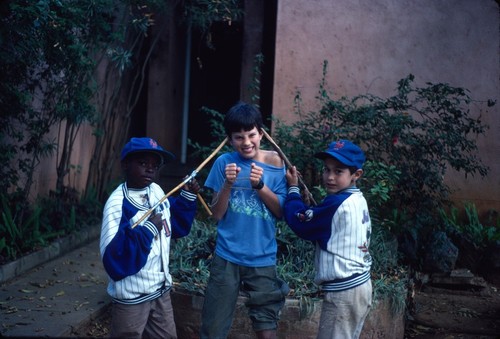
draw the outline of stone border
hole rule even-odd
[[[100,223],[75,232],[63,238],[57,240],[41,250],[37,251],[1,266],[0,267],[0,285],[28,271],[29,270],[76,249],[98,238],[100,234],[101,227]]]
[[[279,337],[288,338],[316,339],[321,313],[322,299],[307,299],[301,300],[293,298],[286,298],[279,323]],[[387,338],[403,338],[405,327],[405,311],[395,314],[391,310],[388,298],[373,304],[364,325],[360,339]],[[173,289],[171,293],[178,338],[197,338],[201,322],[201,315],[204,297],[199,295],[192,294],[186,291]],[[249,319],[245,305],[245,298],[239,295],[231,328],[227,339],[253,338],[252,324]]]

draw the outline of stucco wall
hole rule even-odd
[[[415,85],[424,86],[426,82],[445,83],[470,90],[472,98],[479,100],[496,99],[498,104],[491,108],[481,105],[475,105],[473,115],[481,114],[483,122],[491,126],[486,136],[477,139],[481,159],[491,170],[486,178],[464,178],[464,174],[448,173],[445,179],[453,189],[457,189],[454,198],[460,201],[473,201],[480,210],[484,211],[490,208],[500,210],[500,124],[499,113],[500,109],[499,6],[494,0],[448,0],[444,1],[426,0],[419,1],[403,0],[308,0],[283,0],[278,2],[273,113],[281,119],[293,119],[293,98],[298,90],[302,93],[305,110],[314,109],[316,104],[315,98],[322,75],[323,60],[329,60],[327,79],[329,89],[333,91],[335,97],[370,93],[384,98],[393,94],[399,80],[411,73],[415,75]]]
[[[71,156],[70,165],[74,166],[66,177],[64,182],[66,186],[77,189],[81,192],[85,190],[88,175],[89,167],[88,165],[94,149],[95,139],[92,134],[94,128],[84,123],[79,130],[78,138],[76,138]],[[57,173],[57,167],[60,157],[60,153],[54,152],[52,157],[46,157],[41,159],[40,163],[37,167],[33,176],[33,183],[29,197],[31,201],[35,201],[38,195],[43,196],[56,189]],[[47,139],[49,140],[60,141],[58,136],[59,130],[53,129]],[[61,132],[65,129],[61,127]]]

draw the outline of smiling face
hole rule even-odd
[[[333,194],[337,193],[342,190],[350,187],[355,185],[356,181],[361,177],[362,173],[361,169],[356,170],[352,175],[349,168],[336,159],[331,157],[324,158],[324,165],[322,177],[325,188],[328,194]]]
[[[127,187],[139,189],[149,186],[156,178],[161,163],[159,155],[148,152],[130,154],[123,162],[123,167],[126,175]]]
[[[244,159],[257,159],[260,147],[260,142],[262,138],[262,134],[257,131],[259,130],[255,127],[248,131],[241,130],[240,132],[235,132],[231,133],[231,138],[230,142],[236,152],[237,151]]]

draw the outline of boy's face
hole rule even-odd
[[[231,134],[231,138],[230,142],[236,152],[237,151],[244,159],[252,159],[256,157],[260,148],[260,142],[262,138],[262,135],[255,126],[254,128],[249,131],[245,131],[243,130],[239,132],[234,132]]]
[[[333,194],[337,193],[342,190],[347,188],[353,186],[356,182],[362,175],[362,170],[358,169],[355,173],[351,174],[348,168],[343,164],[336,159],[329,157],[324,159],[323,178],[323,183],[328,194]]]
[[[127,186],[130,188],[135,188],[139,189],[147,187],[155,180],[161,164],[159,155],[152,153],[143,152],[145,153],[140,153],[132,154],[125,159],[123,165],[126,175]]]

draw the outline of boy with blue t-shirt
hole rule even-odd
[[[372,287],[370,277],[370,271],[372,260],[368,250],[371,232],[371,223],[367,203],[362,193],[356,186],[356,182],[363,174],[362,167],[365,161],[364,153],[358,146],[347,140],[341,140],[331,143],[326,151],[314,155],[325,162],[322,177],[327,195],[319,205],[311,207],[303,203],[298,185],[298,173],[295,166],[287,170],[288,194],[284,208],[285,220],[294,232],[303,239],[314,241],[316,245],[315,265],[316,269],[315,283],[319,285],[324,295],[319,327],[318,338],[358,338],[372,303]]]
[[[230,329],[240,289],[249,298],[246,304],[253,328],[258,338],[275,338],[279,314],[289,290],[288,285],[277,277],[276,268],[276,259],[277,245],[275,236],[277,219],[282,218],[282,207],[286,196],[287,188],[284,163],[276,152],[260,149],[263,125],[260,111],[254,106],[241,102],[229,109],[224,119],[224,127],[234,152],[223,154],[216,159],[204,185],[213,190],[214,194],[211,206],[214,218],[218,221],[215,255],[211,265],[210,276],[206,290],[202,314],[201,338],[226,338]]]

